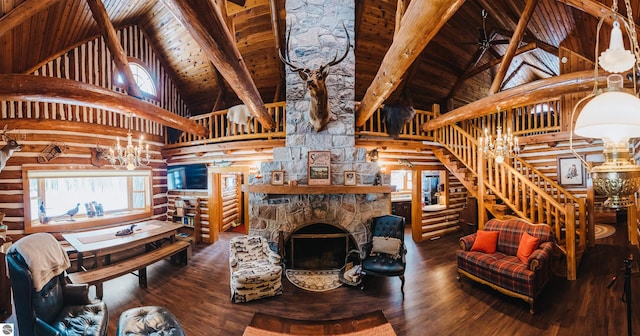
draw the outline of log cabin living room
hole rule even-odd
[[[637,37],[640,2],[628,0],[359,0],[10,0],[0,2],[0,120],[0,326],[3,335],[542,335],[633,335],[640,332],[640,320],[632,303],[640,302],[638,213],[640,110],[638,95],[640,52]]]

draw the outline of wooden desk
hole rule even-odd
[[[83,258],[85,254],[94,254],[96,261],[96,268],[102,267],[101,257],[105,257],[108,264],[109,256],[114,253],[132,249],[133,248],[155,242],[168,237],[172,242],[179,228],[184,226],[181,224],[155,220],[144,221],[136,224],[133,234],[124,236],[114,236],[117,231],[130,227],[131,224],[117,227],[73,233],[62,234],[63,238],[72,246],[74,247],[78,254],[78,271],[83,271]]]

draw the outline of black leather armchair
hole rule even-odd
[[[65,281],[64,271],[56,275],[44,285],[40,291],[36,291],[33,279],[33,274],[22,255],[15,249],[11,248],[6,256],[9,274],[13,292],[18,328],[20,336],[43,336],[54,335],[65,336],[88,335],[106,335],[107,330],[108,314],[106,306],[103,302],[92,302],[89,298],[88,294],[89,286],[68,284]],[[20,239],[29,239],[28,235]]]
[[[398,255],[396,256],[390,254],[378,252],[372,253],[373,243],[371,242],[366,243],[363,247],[364,256],[361,267],[363,275],[384,276],[399,276],[401,280],[401,290],[404,295],[404,274],[406,266],[405,256],[407,251],[404,242],[404,234],[405,218],[400,216],[392,215],[386,215],[378,217],[373,217],[371,226],[372,237],[383,237],[396,238],[400,240],[400,245]]]

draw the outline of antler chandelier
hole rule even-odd
[[[483,152],[486,157],[494,159],[497,164],[503,163],[505,158],[510,158],[519,154],[519,150],[518,138],[511,133],[511,129],[509,127],[506,134],[502,134],[502,126],[499,124],[496,130],[497,134],[494,141],[493,137],[488,134],[488,129],[484,128],[484,137],[479,137],[478,142],[479,140],[478,148]],[[497,107],[498,114],[501,108]]]
[[[132,115],[128,113],[127,118],[128,125],[127,142],[126,147],[121,147],[119,137],[116,138],[116,143],[113,147],[109,148],[109,153],[107,157],[113,166],[117,168],[125,168],[128,170],[133,170],[141,166],[147,166],[150,162],[149,145],[143,146],[143,136],[141,135],[138,145],[134,146],[132,138],[131,126],[132,124]]]

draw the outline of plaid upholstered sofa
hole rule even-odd
[[[471,250],[478,233],[474,233],[460,238],[460,249],[457,253],[457,261],[459,277],[463,276],[491,287],[505,294],[527,301],[530,305],[530,313],[534,314],[534,301],[552,276],[551,265],[551,258],[554,242],[554,238],[550,226],[543,224],[532,224],[524,220],[518,219],[501,220],[491,219],[484,226],[484,231],[499,231],[495,253],[488,253]],[[537,249],[533,250],[525,263],[516,257],[523,231],[539,240]]]

